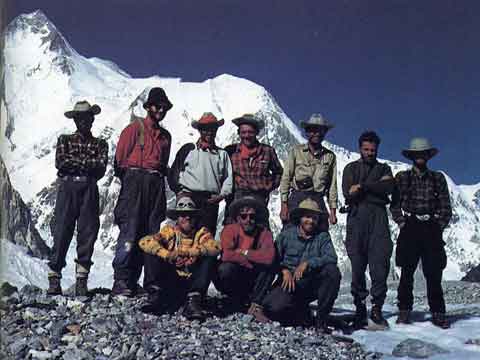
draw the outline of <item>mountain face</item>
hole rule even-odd
[[[76,52],[41,11],[36,12],[20,16],[9,25],[4,33],[5,41],[3,82],[5,90],[1,99],[1,136],[0,147],[13,186],[27,203],[40,236],[51,245],[51,228],[55,194],[56,171],[54,163],[56,141],[59,135],[76,131],[73,121],[64,117],[63,113],[71,109],[76,101],[83,100],[99,104],[103,110],[95,119],[92,132],[108,141],[110,161],[106,176],[98,182],[101,198],[101,227],[96,247],[97,251],[113,252],[119,230],[113,223],[113,211],[118,195],[120,184],[113,174],[113,157],[119,134],[133,116],[145,116],[143,104],[151,87],[158,86],[163,87],[174,106],[161,124],[172,133],[173,140],[170,164],[177,150],[185,143],[196,141],[198,134],[190,125],[191,121],[200,117],[203,112],[209,111],[226,121],[217,134],[217,145],[225,146],[237,140],[236,127],[230,120],[245,113],[254,113],[265,121],[266,125],[260,140],[273,146],[281,159],[285,159],[292,146],[305,141],[301,133],[266,89],[250,81],[228,75],[223,75],[198,83],[185,82],[177,78],[161,78],[156,76],[139,79],[132,78],[112,62],[94,58],[87,59]],[[446,274],[449,278],[459,278],[472,264],[480,262],[480,205],[471,198],[447,176],[454,212],[451,226],[444,232],[450,262]],[[339,214],[339,224],[331,227],[331,234],[337,250],[342,268],[346,271],[348,263],[343,243],[345,235],[345,217]],[[357,159],[359,155],[332,144],[325,143],[337,154],[339,185],[344,166],[349,162]],[[277,234],[281,225],[279,217],[280,201],[278,192],[273,192],[270,204],[272,230]],[[408,168],[407,164],[387,161],[394,172]],[[399,231],[392,222],[392,237]],[[169,205],[173,204],[173,194],[169,191]],[[332,131],[339,131],[340,125]]]

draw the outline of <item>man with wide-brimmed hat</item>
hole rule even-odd
[[[426,281],[428,301],[432,317],[433,324],[442,328],[451,327],[445,316],[446,309],[441,282],[443,270],[446,266],[447,260],[443,238],[443,231],[447,227],[452,216],[452,210],[447,182],[444,175],[440,172],[430,170],[427,165],[428,161],[438,153],[438,149],[431,146],[428,140],[424,138],[413,138],[408,149],[403,150],[402,154],[413,163],[411,169],[397,173],[395,177],[396,188],[392,198],[391,212],[394,220],[400,227],[396,250],[396,263],[401,269],[401,275],[398,290],[398,306],[400,311],[396,323],[406,324],[410,323],[410,315],[413,305],[413,289],[414,275],[420,259]]]
[[[263,304],[266,313],[272,320],[276,320],[286,324],[295,324],[301,318],[300,314],[308,313],[308,306],[311,301],[318,300],[316,323],[317,329],[322,332],[328,332],[327,318],[332,308],[339,291],[341,275],[337,265],[337,256],[329,234],[319,226],[320,219],[323,214],[322,210],[313,199],[308,198],[302,201],[297,208],[293,209],[290,214],[291,220],[295,226],[288,227],[281,232],[275,242],[277,262],[280,268],[280,276],[273,289],[266,297]]]
[[[121,133],[116,150],[114,167],[115,173],[121,180],[121,188],[118,200],[114,211],[115,221],[120,230],[113,262],[114,276],[112,294],[130,296],[136,293],[140,288],[137,282],[141,273],[143,262],[143,255],[138,246],[138,239],[147,234],[158,232],[161,223],[165,218],[166,203],[164,178],[167,174],[167,170],[171,144],[171,135],[167,130],[160,126],[160,122],[164,119],[168,111],[173,107],[163,88],[154,87],[149,91],[148,98],[143,106],[147,111],[147,115],[144,119],[139,118],[129,124]],[[148,278],[144,277],[144,282],[148,282]]]
[[[241,142],[230,145],[225,148],[229,155],[232,163],[234,178],[234,192],[227,200],[227,210],[232,201],[239,199],[245,196],[252,195],[263,201],[264,205],[268,205],[269,198],[269,194],[279,186],[283,170],[282,166],[275,151],[271,146],[259,142],[257,138],[258,134],[265,126],[264,121],[251,114],[245,114],[231,121],[238,126],[238,134]],[[235,222],[235,219],[230,217],[227,211],[225,215],[225,223]]]
[[[360,136],[358,140],[360,159],[350,163],[344,168],[342,180],[342,190],[348,209],[346,238],[345,245],[351,265],[352,276],[351,283],[351,292],[356,310],[354,324],[355,330],[369,326],[366,301],[369,294],[367,287],[365,274],[368,266],[371,282],[370,292],[372,305],[370,317],[370,329],[381,330],[388,328],[388,323],[383,316],[382,309],[387,293],[387,282],[393,245],[391,240],[386,205],[390,202],[389,195],[393,192],[394,180],[391,169],[386,163],[382,163],[377,160],[378,149],[380,142],[379,136],[373,131],[365,131]]]
[[[197,319],[202,320],[205,315],[202,308],[202,300],[206,294],[215,268],[216,257],[220,251],[220,247],[206,227],[200,227],[198,221],[201,211],[190,197],[183,196],[178,198],[175,208],[167,210],[167,216],[176,221],[175,225],[166,225],[156,234],[143,237],[138,244],[145,253],[145,275],[147,279],[145,286],[149,293],[147,306],[143,310],[157,313],[167,309],[172,310],[182,304],[182,300],[186,297],[183,315],[191,320]]]
[[[84,296],[88,294],[87,282],[90,268],[92,264],[91,260],[99,228],[99,197],[97,181],[104,176],[108,159],[108,143],[103,139],[93,137],[91,130],[95,116],[101,112],[99,105],[91,105],[86,101],[79,101],[74,106],[73,110],[65,112],[66,117],[74,120],[77,131],[70,135],[60,135],[57,141],[55,166],[58,170],[58,188],[55,209],[55,224],[53,232],[53,244],[52,255],[49,263],[50,271],[48,275],[49,283],[48,294],[57,295],[62,293],[60,282],[62,268],[66,265],[65,258],[77,224],[77,248],[75,293],[79,296]]]
[[[196,143],[187,143],[180,148],[171,167],[168,178],[170,188],[176,193],[177,197],[185,195],[191,197],[202,210],[202,215],[200,221],[201,225],[207,227],[214,235],[216,232],[219,203],[232,193],[233,181],[233,175],[231,162],[226,151],[215,144],[216,132],[224,123],[224,119],[218,119],[212,112],[206,112],[197,120],[191,122],[193,128],[199,130],[200,136]]]
[[[217,289],[228,296],[231,304],[240,311],[242,305],[248,302],[250,306],[247,312],[260,322],[267,322],[271,321],[264,315],[262,304],[265,296],[270,287],[274,277],[272,264],[274,259],[275,251],[272,234],[266,227],[260,224],[264,223],[268,213],[263,201],[251,196],[246,196],[231,203],[229,211],[235,222],[225,226],[221,234],[222,256],[214,283]]]
[[[322,214],[320,218],[321,224],[327,231],[328,223],[337,224],[336,212],[338,196],[337,191],[337,167],[335,154],[330,150],[322,146],[322,142],[327,132],[334,126],[320,114],[313,114],[308,121],[303,121],[299,124],[304,128],[309,143],[295,146],[289,155],[284,165],[284,169],[280,184],[281,203],[282,201],[280,216],[285,225],[289,223],[289,209],[297,208],[299,203],[307,198],[312,198],[319,204]],[[329,210],[325,207],[324,197],[328,199]]]

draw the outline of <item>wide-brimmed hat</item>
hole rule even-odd
[[[164,107],[166,111],[170,110],[173,106],[163,89],[158,87],[155,87],[150,90],[147,100],[143,105],[143,106],[146,110],[150,105],[160,105]]]
[[[264,121],[255,117],[253,114],[245,114],[240,117],[233,119],[232,121],[235,125],[239,126],[245,124],[251,125],[253,126],[259,131],[263,129],[265,125]]]
[[[87,112],[93,114],[91,115],[96,115],[100,113],[101,112],[101,108],[97,105],[96,104],[92,105],[87,101],[78,101],[74,106],[73,110],[68,111],[64,113],[65,117],[69,118],[73,118],[78,114]]]
[[[213,113],[209,112],[205,112],[198,121],[196,120],[195,120],[191,122],[191,126],[196,129],[198,129],[205,126],[209,127],[214,126],[220,127],[220,126],[224,125],[224,119],[222,119],[218,120]]]
[[[249,207],[255,208],[258,221],[256,222],[262,223],[262,221],[268,221],[268,211],[265,205],[261,200],[254,196],[246,196],[234,201],[229,208],[229,215],[235,220],[242,208]]]
[[[192,216],[196,216],[200,214],[200,210],[192,199],[188,196],[182,196],[177,199],[175,208],[167,209],[166,214],[168,218],[175,220],[182,214],[188,214]]]
[[[426,153],[429,159],[433,157],[440,151],[436,148],[431,146],[430,142],[425,138],[421,137],[417,137],[410,140],[410,145],[408,149],[402,150],[402,155],[411,160],[412,160],[414,156],[420,153]]]
[[[298,223],[301,217],[305,216],[306,215],[319,215],[322,213],[320,208],[317,202],[312,199],[308,198],[300,202],[300,203],[297,208],[293,209],[290,213],[290,220],[294,223]]]
[[[311,127],[323,127],[327,129],[327,131],[334,127],[335,126],[331,123],[324,117],[320,114],[312,114],[308,121],[302,121],[300,122],[300,126],[305,129]]]

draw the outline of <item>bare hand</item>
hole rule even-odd
[[[361,185],[359,184],[354,184],[356,185],[352,185],[349,190],[349,194],[353,194],[359,191],[360,191],[361,187]]]
[[[207,199],[207,202],[210,204],[217,204],[221,202],[224,198],[222,195],[211,195],[209,199]]]
[[[303,276],[304,273],[308,266],[308,262],[304,261],[303,262],[299,264],[295,270],[293,277],[294,280],[296,281],[300,280]]]
[[[176,261],[178,257],[178,253],[177,250],[172,250],[174,251],[170,251],[167,257],[167,261],[171,263],[177,262]]]
[[[281,205],[280,218],[282,222],[288,222],[289,218],[289,211],[287,203],[282,203]]]
[[[295,291],[295,282],[292,275],[290,271],[286,269],[282,270],[283,279],[282,282],[281,287],[284,291],[293,292]]]

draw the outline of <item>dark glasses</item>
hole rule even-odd
[[[256,214],[244,213],[243,214],[239,214],[239,215],[242,220],[247,220],[245,219],[249,218],[253,220],[257,219],[256,218]]]

